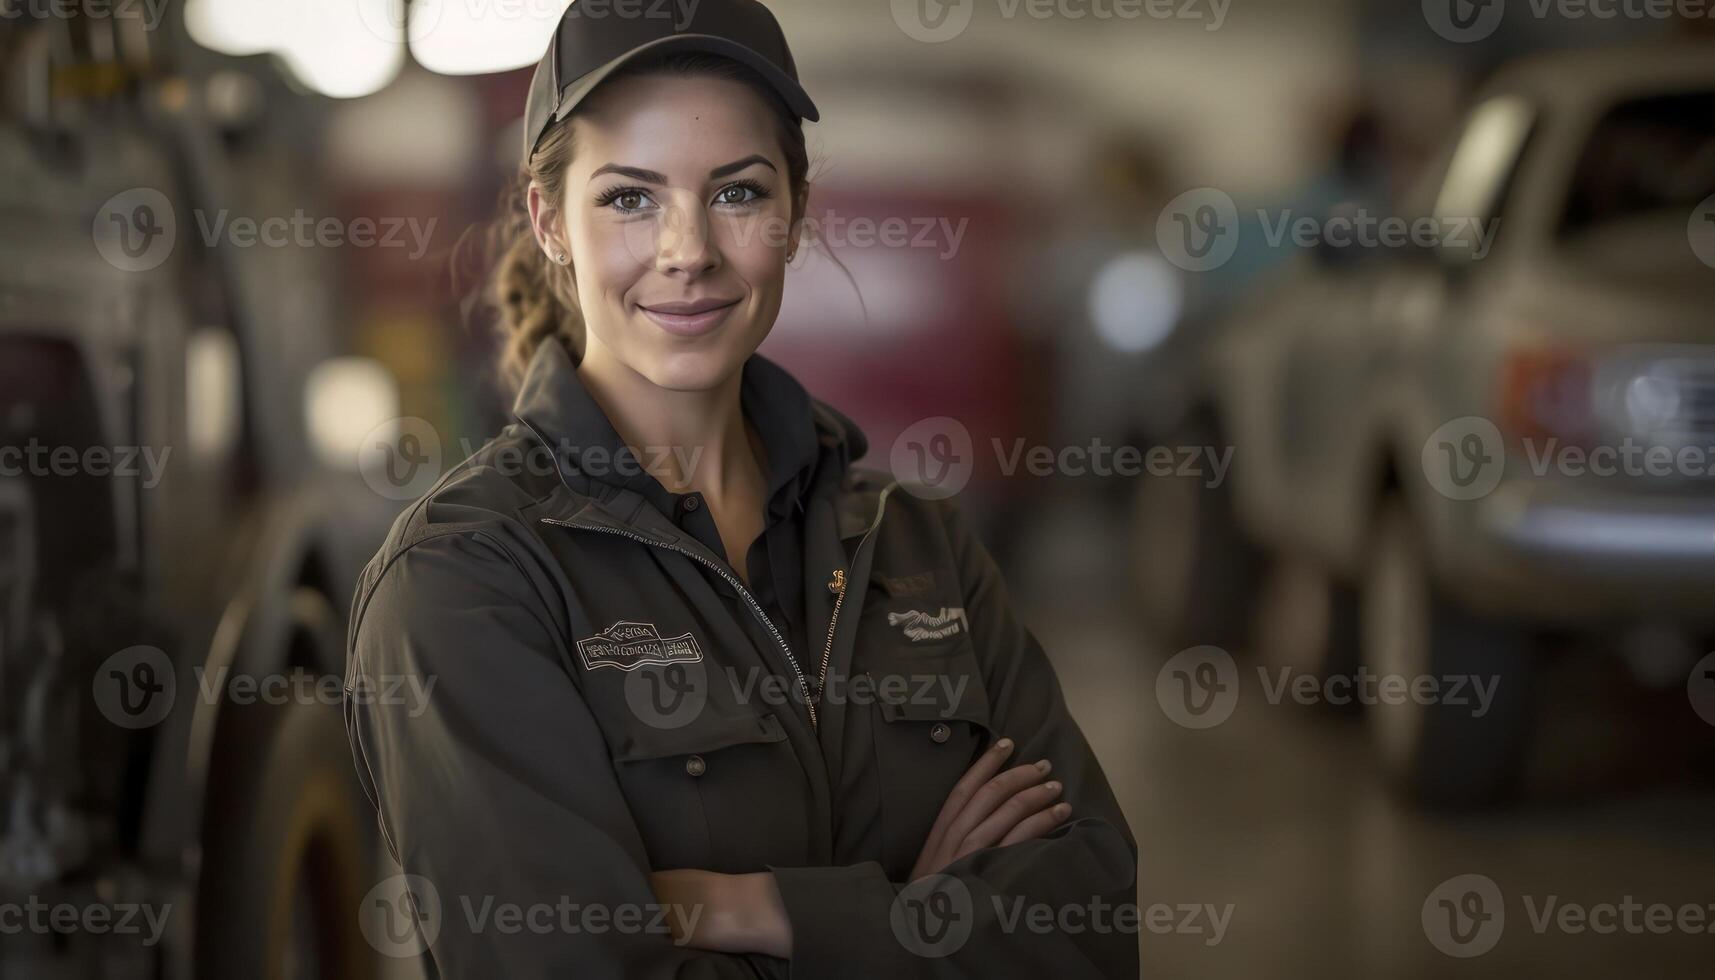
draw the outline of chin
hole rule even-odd
[[[717,344],[699,349],[686,349],[663,352],[653,356],[650,364],[640,371],[656,386],[670,390],[681,391],[708,390],[719,386],[740,369],[749,356],[750,351],[737,349],[730,344]]]

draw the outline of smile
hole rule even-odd
[[[738,300],[705,299],[694,301],[639,305],[639,309],[669,333],[683,337],[695,337],[708,332],[715,328],[737,304]]]

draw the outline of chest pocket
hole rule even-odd
[[[873,694],[870,724],[881,785],[883,864],[896,881],[910,870],[949,791],[979,755],[998,735],[992,731],[989,703],[972,639],[960,608],[914,601],[907,610],[883,593],[873,596],[874,606],[866,606],[854,669],[864,674]],[[959,627],[938,637],[952,621]]]
[[[799,864],[808,850],[805,805],[808,790],[780,720],[773,713],[710,703],[687,723],[674,728],[656,727],[636,717],[604,719],[614,768],[644,842],[652,869],[701,868],[727,873],[759,872],[767,863]]]

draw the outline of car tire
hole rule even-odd
[[[1360,599],[1362,667],[1377,679],[1402,674],[1408,686],[1419,677],[1436,677],[1443,695],[1420,703],[1409,695],[1399,703],[1365,703],[1364,713],[1372,744],[1388,779],[1415,801],[1431,808],[1457,809],[1499,802],[1518,786],[1531,731],[1530,709],[1536,660],[1531,637],[1521,629],[1475,613],[1452,602],[1433,581],[1423,536],[1403,500],[1388,498],[1377,513]],[[1492,685],[1492,698],[1484,709],[1473,684]],[[1450,697],[1456,678],[1464,678],[1460,698]]]
[[[227,705],[207,815],[197,927],[197,975],[208,980],[243,977],[273,980],[370,978],[376,974],[377,959],[360,932],[359,907],[374,877],[373,819],[356,779],[339,707],[321,703],[296,703]]]
[[[1359,600],[1357,591],[1335,578],[1326,568],[1309,559],[1282,553],[1268,558],[1258,586],[1251,630],[1251,648],[1262,665],[1310,675],[1325,683],[1337,677],[1353,683],[1360,663]],[[1344,713],[1355,713],[1356,700],[1337,705],[1323,700],[1324,705]]]
[[[1211,488],[1202,476],[1145,474],[1136,481],[1131,519],[1133,579],[1144,629],[1160,647],[1169,652],[1207,643],[1235,652],[1247,642],[1262,555],[1236,523],[1230,470],[1222,481]],[[1159,446],[1220,446],[1219,430],[1206,422],[1189,424]]]

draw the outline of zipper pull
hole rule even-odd
[[[837,595],[842,595],[846,587],[846,572],[842,569],[835,569],[832,574],[832,579],[828,582],[828,587],[831,592]]]

